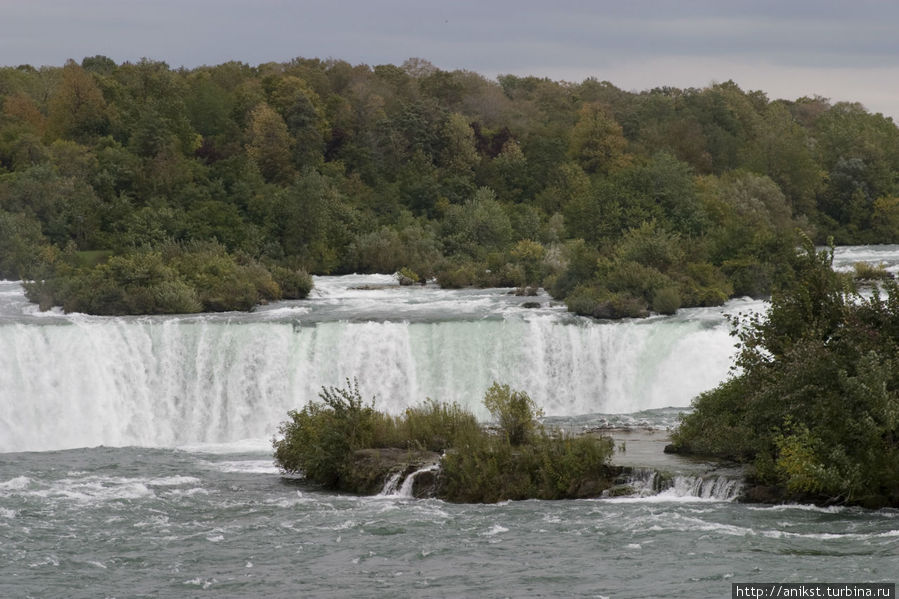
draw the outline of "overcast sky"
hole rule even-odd
[[[899,3],[888,0],[792,0],[739,2],[727,0],[441,0],[0,0],[0,65],[62,65],[66,59],[103,54],[119,62],[149,58],[187,67],[237,60],[252,64],[302,57],[339,58],[355,64],[399,64],[409,57],[423,57],[442,69],[467,69],[492,77],[505,73],[578,81],[593,76],[627,90],[643,90],[662,85],[699,87],[733,78],[744,90],[763,90],[772,98],[793,98],[816,94],[836,100],[859,101],[872,112],[881,112],[899,121]]]

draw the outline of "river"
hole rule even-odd
[[[462,403],[486,419],[480,400],[493,379],[527,391],[545,410],[548,420],[571,428],[628,424],[659,430],[672,425],[693,396],[727,377],[734,346],[724,314],[762,310],[762,302],[737,299],[720,308],[681,310],[676,316],[607,324],[572,316],[548,297],[519,298],[503,290],[442,290],[431,287],[400,288],[387,276],[318,277],[310,300],[272,304],[249,314],[111,318],[36,312],[15,282],[0,282],[0,597],[617,597],[725,597],[734,582],[895,582],[899,552],[899,511],[803,506],[766,507],[734,503],[735,485],[700,477],[686,465],[669,489],[613,499],[462,505],[391,495],[363,498],[322,492],[295,478],[282,477],[271,461],[270,441],[287,411],[315,398],[322,385],[339,385],[353,377],[379,408],[395,413],[428,397]],[[857,259],[885,263],[899,270],[899,246],[839,248],[834,267],[847,268]],[[620,457],[640,461],[639,447]]]

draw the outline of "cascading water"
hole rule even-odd
[[[681,474],[667,475],[657,470],[648,468],[635,468],[625,479],[626,492],[622,494],[622,500],[633,500],[637,498],[652,498],[654,502],[660,500],[683,501],[696,500],[735,501],[742,491],[742,473],[734,472],[729,475],[717,474]]]
[[[675,317],[608,323],[574,317],[542,295],[538,310],[520,307],[524,300],[501,290],[447,291],[434,288],[401,288],[380,276],[319,278],[316,297],[305,302],[284,302],[250,314],[112,318],[54,314],[40,316],[23,301],[19,286],[4,282],[0,299],[0,451],[54,449],[104,445],[173,446],[270,438],[288,411],[316,398],[322,386],[342,386],[345,380],[357,378],[364,397],[376,397],[376,407],[396,413],[427,398],[457,402],[486,419],[481,402],[485,390],[495,380],[527,391],[550,417],[597,413],[625,413],[668,406],[686,406],[698,392],[711,388],[726,376],[734,348],[721,309],[684,310]]]

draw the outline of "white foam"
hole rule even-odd
[[[210,493],[207,489],[196,487],[197,488],[183,489],[174,489],[165,493],[165,496],[170,497],[193,497],[199,495],[207,495]]]
[[[185,581],[181,584],[194,586],[198,586],[205,590],[210,588],[213,584],[217,582],[216,578],[208,579],[198,577],[193,579]]]
[[[209,468],[224,472],[241,473],[276,474],[280,473],[280,469],[273,464],[271,460],[241,460],[237,461],[206,462]]]
[[[218,443],[199,443],[182,445],[178,446],[180,450],[193,453],[222,454],[243,453],[262,453],[271,454],[272,448],[271,438],[245,438],[233,441]]]
[[[28,487],[31,483],[31,479],[25,476],[19,476],[12,479],[0,483],[0,490],[22,490]]]
[[[154,486],[176,486],[200,483],[200,479],[195,477],[176,475],[176,476],[157,478],[147,480],[147,484]]]
[[[504,533],[509,531],[509,529],[498,524],[494,524],[491,528],[484,532],[480,533],[480,536],[485,536],[489,537]]]
[[[844,512],[847,508],[843,506],[818,506],[811,504],[779,504],[768,506],[747,506],[746,509],[753,511],[807,511],[832,514]]]

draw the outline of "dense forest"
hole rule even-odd
[[[402,272],[406,281],[435,279],[442,286],[488,285],[545,288],[578,313],[611,318],[718,304],[735,295],[767,295],[796,246],[797,229],[819,242],[831,235],[837,243],[884,243],[899,240],[899,131],[891,119],[859,106],[815,97],[770,101],[762,91],[744,91],[731,81],[699,89],[659,88],[634,94],[593,78],[577,83],[504,75],[493,81],[469,71],[444,71],[419,58],[399,65],[354,65],[338,60],[303,59],[252,66],[238,62],[180,70],[152,60],[121,64],[101,55],[56,67],[0,67],[0,278],[25,279],[29,298],[47,307],[101,314],[170,313],[251,308],[261,301],[305,297],[312,285],[307,273]]]

